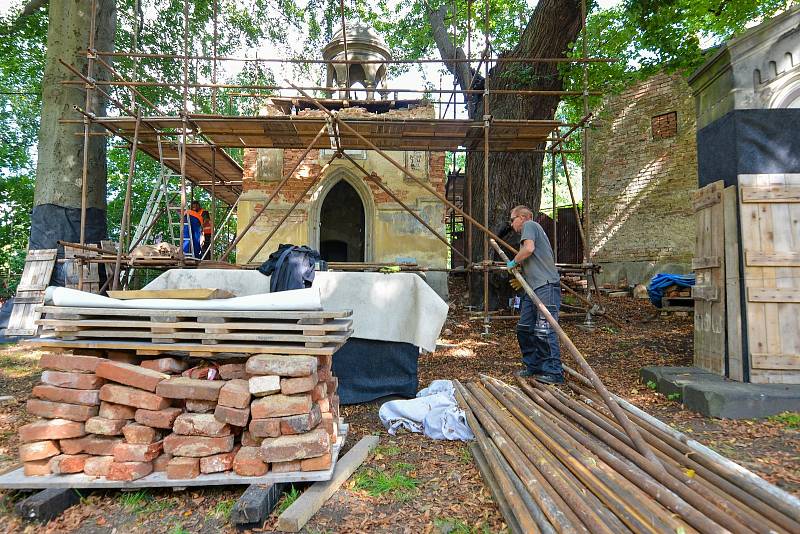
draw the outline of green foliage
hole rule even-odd
[[[483,522],[478,526],[472,526],[465,522],[459,519],[445,518],[438,518],[434,520],[434,525],[441,534],[488,534],[492,532],[490,528]]]
[[[654,381],[650,380],[646,383],[646,387],[651,390],[656,391],[657,389],[657,383]]]
[[[771,416],[767,419],[773,422],[780,423],[791,429],[800,429],[800,413],[796,412],[790,412],[786,411],[776,415]]]
[[[215,505],[213,513],[216,516],[225,520],[225,521],[229,521],[232,510],[236,502],[235,499],[227,499],[219,502]]]
[[[137,513],[142,511],[152,499],[152,496],[144,489],[137,491],[120,493],[119,498],[120,504],[129,512]]]
[[[370,495],[375,497],[387,494],[400,501],[404,501],[410,498],[417,487],[418,481],[410,476],[414,467],[410,464],[398,462],[393,465],[391,469],[371,468],[364,468],[359,470],[354,477],[354,489],[365,491]]]
[[[298,499],[301,493],[294,485],[291,485],[289,491],[284,492],[281,502],[277,505],[276,510],[277,515],[281,514]]]
[[[668,400],[679,402],[681,399],[681,393],[677,392],[673,393],[671,393],[667,395]]]

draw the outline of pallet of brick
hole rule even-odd
[[[172,357],[144,359],[130,352],[110,351],[104,357],[50,352],[41,359],[43,385],[35,386],[28,411],[46,418],[20,429],[22,469],[0,478],[0,487],[63,487],[66,482],[78,487],[138,487],[146,487],[150,484],[185,486],[195,482],[213,484],[268,478],[277,481],[325,480],[330,476],[343,439],[338,410],[337,382],[331,371],[331,355],[259,354],[213,367],[213,374],[200,369],[203,378],[191,378],[199,369],[188,369],[187,361]],[[48,477],[37,486],[18,478]]]
[[[83,308],[52,306],[44,306],[40,309],[46,316],[38,322],[43,326],[54,329],[56,337],[63,340],[94,339],[109,339],[135,341],[146,340],[155,343],[179,343],[199,340],[201,344],[211,345],[237,343],[281,343],[313,348],[328,347],[338,347],[345,343],[352,332],[351,312],[347,311],[294,311],[247,311],[169,310],[137,310],[118,308]]]

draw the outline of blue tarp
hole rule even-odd
[[[680,287],[690,287],[695,285],[695,274],[683,275],[677,274],[659,273],[652,278],[648,286],[648,293],[650,301],[658,308],[662,307],[663,290],[674,285]]]

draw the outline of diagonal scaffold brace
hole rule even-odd
[[[570,353],[592,385],[633,443],[636,449],[649,460],[663,469],[663,465],[650,446],[642,437],[637,428],[632,423],[618,403],[611,395],[601,380],[566,333],[561,327],[524,278],[517,267],[508,271],[514,276],[531,299],[541,315],[546,319]],[[489,242],[502,259],[508,263],[509,258],[494,239]]]

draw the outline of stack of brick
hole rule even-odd
[[[238,474],[247,475],[265,470],[270,463],[274,472],[327,470],[332,464],[332,447],[336,440],[338,413],[338,398],[335,394],[336,382],[331,373],[331,357],[299,356],[260,354],[249,358],[244,371],[250,375],[248,383],[250,393],[257,398],[250,405],[251,420],[247,432],[242,435],[242,446],[234,462],[234,469]]]
[[[20,453],[26,475],[79,473],[121,481],[135,480],[162,470],[169,479],[183,479],[232,470],[243,476],[262,476],[271,468],[277,472],[326,470],[332,465],[332,447],[337,439],[338,404],[337,381],[331,374],[331,356],[297,356],[262,354],[251,357],[246,363],[220,364],[216,381],[185,376],[187,363],[169,357],[139,363],[133,357],[109,359],[71,354],[47,354],[41,359],[43,385],[35,387],[27,410],[46,419],[22,427]]]
[[[87,423],[98,415],[101,403],[99,395],[104,380],[95,373],[97,366],[105,360],[93,356],[46,354],[41,358],[40,365],[44,370],[41,377],[42,384],[35,386],[32,391],[32,398],[27,401],[27,412],[42,418],[34,422],[23,426],[19,430],[20,442],[19,453],[24,469],[24,474],[30,476],[54,473],[69,473],[82,472],[88,456],[81,448],[73,446],[75,442],[88,439]]]

